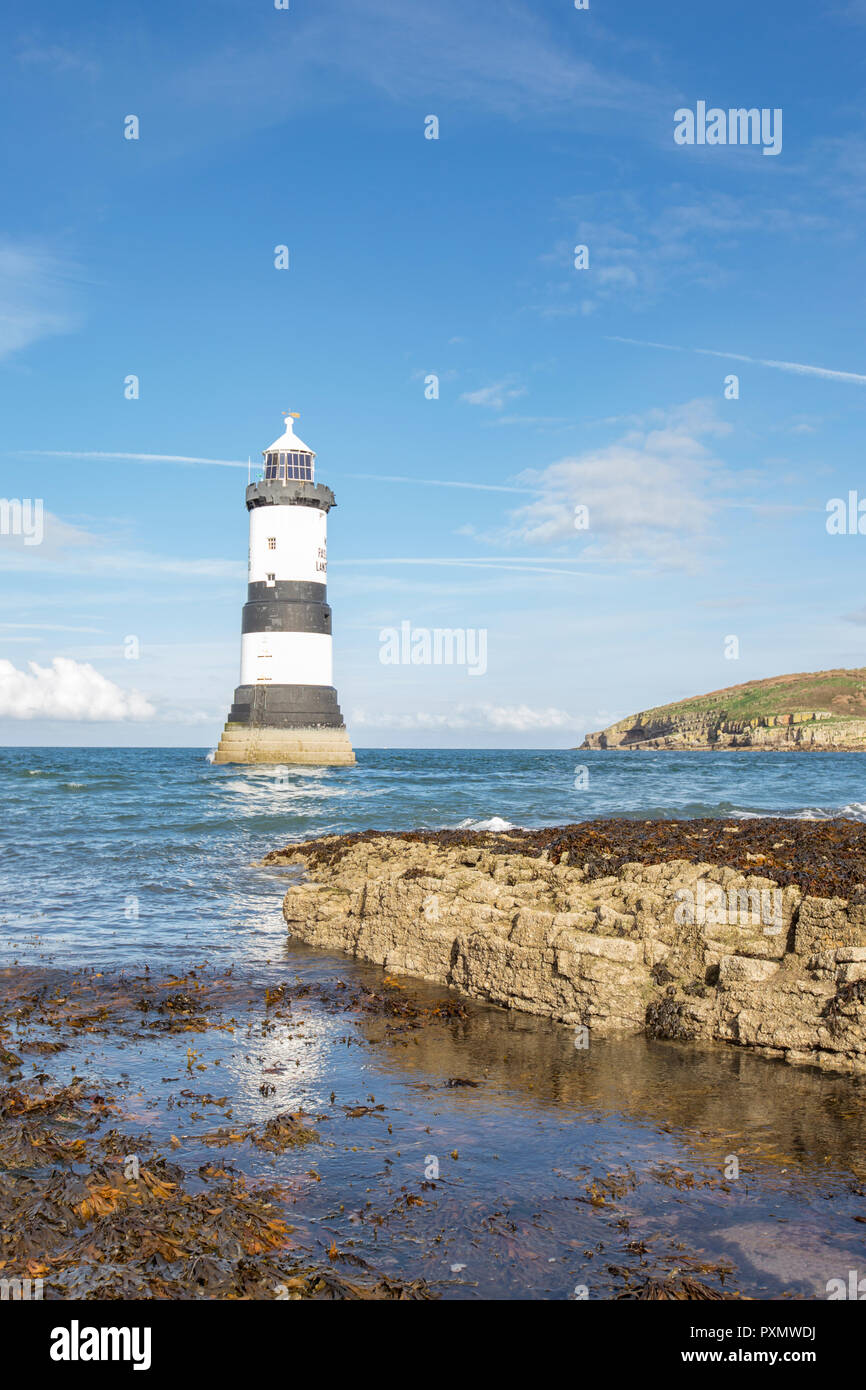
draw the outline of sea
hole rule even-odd
[[[693,1274],[753,1297],[826,1297],[827,1280],[866,1272],[863,1129],[865,1079],[792,1067],[729,1048],[631,1039],[599,1041],[581,1053],[564,1027],[478,1003],[394,1046],[321,1002],[343,988],[382,990],[384,971],[289,940],[280,907],[296,870],[259,865],[266,852],[309,837],[369,829],[539,827],[602,817],[866,819],[866,753],[690,753],[563,750],[360,750],[355,768],[216,766],[205,749],[11,748],[0,750],[0,965],[57,981],[85,972],[89,979],[220,974],[262,990],[287,980],[302,991],[303,1031],[232,1052],[224,1034],[202,1047],[201,1069],[218,1066],[239,1123],[263,1121],[275,1107],[332,1115],[315,1182],[304,1199],[302,1228],[311,1259],[348,1242],[360,1266],[395,1279],[423,1278],[441,1298],[612,1297],[622,1288],[622,1271]],[[58,1052],[53,1076],[60,1082],[88,1071],[106,1085],[135,1087],[158,1139],[178,1130],[176,1077],[187,1065],[169,1036],[140,1043]],[[396,1216],[393,1193],[419,1192],[418,1204]],[[407,982],[421,1002],[444,992],[430,984]],[[280,1159],[301,1181],[308,1155]],[[433,1158],[443,1174],[437,1185],[424,1178]]]
[[[268,851],[302,839],[376,828],[405,829],[541,827],[602,817],[661,818],[778,816],[821,819],[838,815],[866,821],[866,753],[694,753],[551,750],[358,750],[356,768],[215,766],[206,749],[0,748],[0,906],[0,960],[48,951],[55,964],[94,962],[112,966],[173,959],[181,945],[212,958],[252,961],[270,953],[283,930],[280,909],[285,875],[255,867]]]

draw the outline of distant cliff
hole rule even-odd
[[[786,751],[827,750],[866,751],[866,668],[786,675],[736,686],[633,714],[596,733],[587,734],[582,749],[776,749]]]

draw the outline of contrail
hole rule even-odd
[[[401,476],[358,474],[345,474],[347,478],[393,483],[410,484],[441,487],[453,487],[474,490],[537,495],[540,490],[536,489],[515,486],[497,485],[455,480],[439,480]]]
[[[866,384],[866,375],[825,368],[807,364],[771,359],[761,359],[743,354],[698,348],[687,348],[644,340],[609,335],[607,340],[677,352],[691,352],[696,354],[713,356],[772,368],[797,374],[816,376],[827,379]]]
[[[526,576],[541,575],[556,575],[572,578],[603,578],[597,571],[566,570],[543,567],[552,563],[541,558],[517,557],[469,558],[383,557],[379,559],[360,558],[340,560],[333,562],[336,567],[401,565],[418,566],[462,567],[477,571],[492,570],[515,572]],[[573,561],[556,557],[555,563],[577,563],[577,559]]]
[[[151,462],[169,462],[196,465],[214,465],[238,468],[247,468],[247,462],[207,458],[169,455],[128,453],[112,451],[76,451],[22,450],[17,452],[24,455],[45,457],[91,459],[96,460],[117,460]]]
[[[199,457],[155,454],[144,454],[109,451],[34,450],[13,451],[25,456],[103,460],[119,460],[152,463],[166,462],[193,465],[213,465],[237,468],[247,468],[247,462]],[[525,487],[489,484],[454,480],[439,480],[401,476],[360,474],[343,474],[346,479],[353,479],[426,486],[448,487],[495,492],[537,495],[539,490]]]

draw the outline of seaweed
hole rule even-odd
[[[495,855],[516,855],[581,868],[590,879],[614,875],[627,863],[660,864],[678,860],[711,863],[765,878],[783,887],[793,884],[812,896],[849,898],[856,907],[866,901],[866,825],[839,817],[819,822],[757,817],[739,821],[706,818],[690,820],[646,820],[611,818],[532,830],[513,829],[506,832],[459,830],[373,830],[301,841],[266,855],[264,865],[300,859],[310,869],[335,867],[352,849],[384,839],[448,850],[473,850]],[[406,880],[426,876],[419,866],[409,866],[402,878]]]
[[[677,1001],[675,987],[669,985],[662,1000],[651,1002],[647,1007],[645,1025],[648,1038],[682,1041],[693,1040],[697,1032],[687,1020],[686,1004]]]

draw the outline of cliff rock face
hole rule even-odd
[[[821,750],[858,751],[866,750],[866,719],[835,718],[823,712],[798,712],[788,715],[772,715],[746,722],[721,716],[700,718],[693,715],[676,716],[650,712],[629,717],[610,726],[601,732],[588,734],[581,747],[587,749],[665,749],[672,750],[731,749],[759,749],[793,751]]]
[[[446,844],[430,839],[375,834],[343,845],[325,861],[301,845],[268,856],[268,864],[308,864],[311,877],[288,890],[283,911],[292,935],[321,949],[344,951],[385,968],[446,984],[473,998],[557,1020],[576,1029],[575,1046],[582,1046],[581,1034],[646,1033],[661,1038],[719,1040],[793,1062],[849,1071],[866,1071],[866,907],[853,898],[808,896],[801,888],[714,863],[675,859],[660,863],[626,862],[605,877],[546,852],[533,856],[516,844]],[[312,845],[341,845],[337,839]]]

